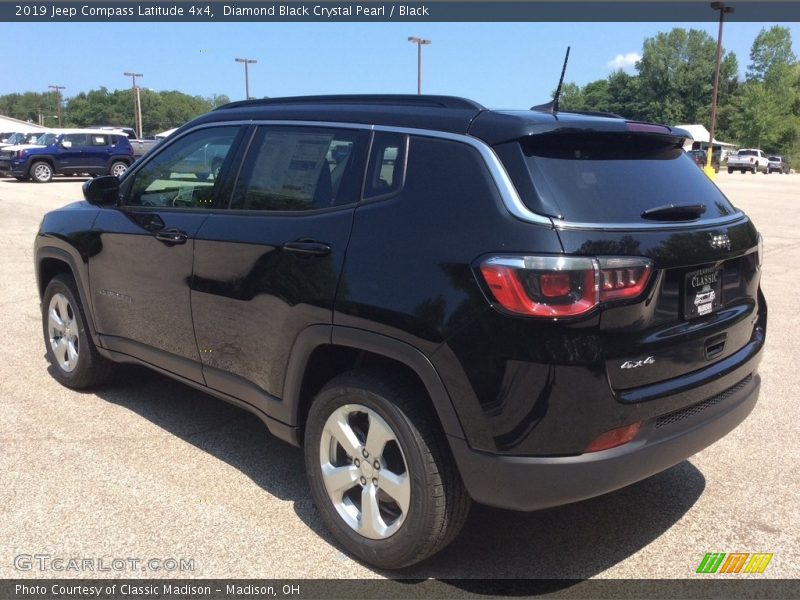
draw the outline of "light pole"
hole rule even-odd
[[[248,65],[257,63],[257,60],[244,58],[235,58],[235,62],[242,63],[244,64],[245,77],[246,95],[246,100],[250,100],[249,89],[249,82]]]
[[[408,36],[408,41],[417,45],[418,54],[417,69],[417,94],[421,95],[422,79],[422,55],[421,51],[423,45],[431,45],[431,40],[412,36]]]
[[[132,78],[132,91],[134,106],[135,127],[137,135],[140,139],[142,136],[142,123],[141,108],[139,90],[136,84],[136,77],[143,77],[143,74],[132,72],[125,72],[124,75]]]
[[[55,91],[57,107],[58,126],[61,127],[62,124],[61,119],[61,99],[60,90],[66,89],[65,86],[53,85],[49,85],[48,88]]]
[[[734,12],[734,8],[727,6],[721,2],[712,2],[710,5],[712,9],[719,11],[719,24],[714,82],[712,94],[711,117],[711,122],[709,138],[709,144],[707,150],[706,164],[704,171],[710,178],[714,179],[714,171],[712,166],[713,148],[713,142],[715,133],[717,101],[719,82],[721,55],[722,39],[724,15]]]

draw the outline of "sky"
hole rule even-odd
[[[227,94],[232,100],[244,99],[244,68],[233,59],[241,56],[259,61],[250,67],[250,93],[252,97],[345,93],[416,93],[416,46],[406,40],[411,35],[433,40],[423,48],[423,93],[465,96],[492,108],[526,108],[548,100],[557,84],[566,46],[572,46],[566,80],[582,85],[608,76],[616,67],[635,72],[632,64],[641,52],[644,39],[676,27],[702,29],[716,39],[717,23],[213,23],[4,23],[0,24],[0,94],[29,91],[48,91],[48,85],[63,85],[65,98],[103,86],[111,90],[129,88],[132,81],[122,73],[130,70],[144,74],[138,84],[157,91],[176,90],[193,95]],[[725,23],[723,47],[737,55],[741,76],[747,68],[751,44],[761,29],[777,23],[732,23]],[[795,51],[800,55],[800,23],[788,23]]]

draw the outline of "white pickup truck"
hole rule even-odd
[[[729,155],[727,162],[727,168],[729,174],[738,169],[741,173],[750,172],[754,174],[758,172],[768,173],[769,169],[769,162],[768,157],[761,149],[740,149],[738,153]]]

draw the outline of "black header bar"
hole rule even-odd
[[[247,0],[228,2],[130,2],[123,1],[17,2],[0,1],[0,22],[392,22],[711,22],[718,20],[718,13],[710,8],[707,1],[553,1],[549,0],[495,1],[486,0],[472,1],[384,2],[369,0],[361,2],[254,2]],[[726,16],[727,22],[800,22],[800,2],[751,0],[746,2],[730,2],[736,12]]]

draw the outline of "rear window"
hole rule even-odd
[[[674,137],[625,134],[566,134],[561,133],[535,136],[519,141],[535,193],[525,201],[532,210],[576,222],[598,223],[651,222],[641,218],[643,211],[670,204],[705,204],[706,211],[699,220],[706,220],[732,214],[735,210],[726,198],[683,150]]]
[[[741,150],[738,152],[738,156],[755,156],[757,155],[757,151],[753,150]]]

